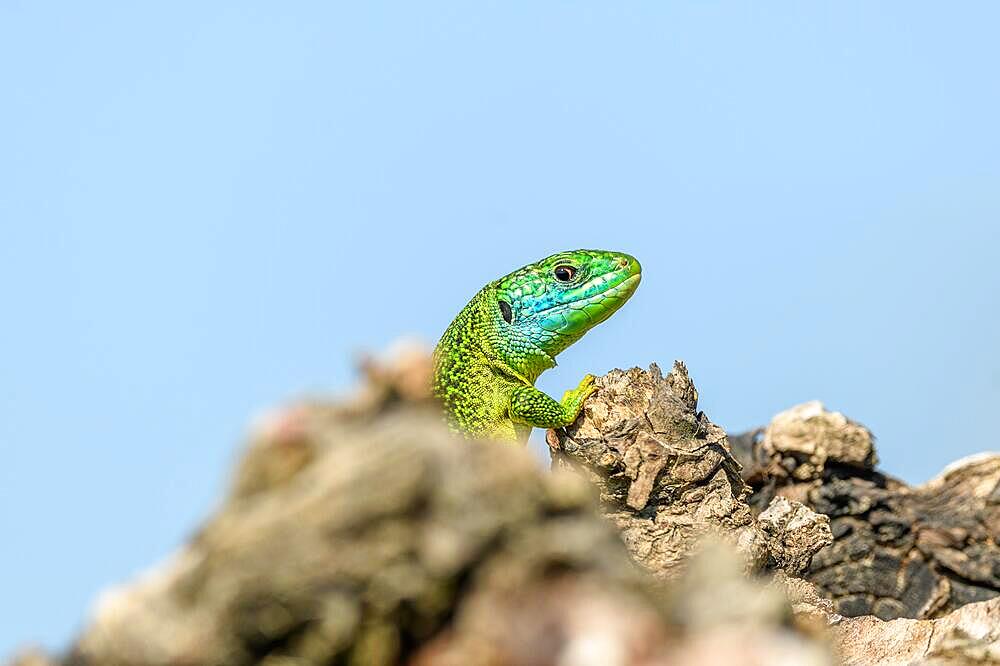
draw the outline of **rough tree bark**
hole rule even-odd
[[[303,404],[279,411],[259,424],[223,504],[189,543],[150,573],[102,597],[71,651],[59,658],[30,652],[15,660],[16,666],[245,665],[282,666],[411,664],[415,666],[704,666],[709,663],[804,664],[1000,663],[1000,598],[969,604],[938,619],[882,621],[872,616],[843,619],[809,582],[786,573],[836,571],[832,580],[875,585],[866,574],[888,552],[901,560],[891,589],[870,601],[917,599],[917,554],[927,566],[933,590],[946,578],[948,603],[959,604],[958,584],[992,590],[990,557],[995,531],[996,458],[967,461],[921,489],[910,489],[873,471],[874,449],[864,428],[819,409],[777,419],[791,428],[737,440],[742,473],[722,431],[697,410],[697,394],[682,364],[664,378],[658,369],[609,372],[576,425],[547,435],[556,465],[585,475],[544,474],[523,450],[451,439],[428,406],[426,353],[403,349],[390,363],[364,362],[366,384],[345,402]],[[839,541],[812,556],[831,537],[827,521],[800,501],[832,514]]]
[[[993,599],[1000,591],[1000,455],[979,455],[953,463],[937,479],[913,488],[875,469],[874,439],[866,428],[815,402],[802,405],[777,415],[767,427],[731,439],[733,448],[743,465],[743,477],[755,490],[750,502],[760,510],[776,496],[786,496],[830,517],[835,544],[817,553],[805,577],[836,603],[839,614],[850,616],[873,614],[883,619],[938,617],[971,602]]]
[[[632,555],[658,577],[670,577],[685,562],[693,546],[707,534],[726,535],[745,555],[752,568],[781,570],[794,575],[807,569],[812,555],[832,541],[828,519],[797,502],[778,499],[756,518],[746,500],[751,490],[742,480],[740,466],[729,450],[725,432],[697,409],[698,393],[683,363],[677,363],[666,377],[654,363],[647,372],[637,368],[626,371],[614,370],[596,380],[598,390],[587,402],[583,413],[572,426],[547,432],[554,468],[571,470],[584,474],[599,490],[604,514],[618,526]]]
[[[795,626],[781,587],[765,588],[747,579],[725,553],[708,554],[690,593],[669,595],[633,562],[617,531],[596,512],[592,487],[574,475],[544,473],[525,451],[489,443],[468,443],[449,436],[413,376],[427,373],[423,356],[407,354],[388,366],[366,363],[367,384],[348,401],[336,404],[302,404],[261,420],[224,503],[184,548],[140,579],[102,596],[86,628],[64,658],[25,654],[17,665],[103,666],[212,665],[318,666],[327,664],[448,666],[560,664],[642,666],[704,663],[704,655],[718,645],[736,645],[761,665],[775,658],[815,666],[832,663],[824,644]],[[729,590],[725,615],[713,616],[717,584]]]
[[[447,436],[435,416],[402,409],[373,418],[343,418],[342,411],[312,404],[287,411],[254,443],[238,474],[232,495],[184,549],[138,582],[106,595],[65,663],[72,665],[209,664],[244,665],[433,663],[430,654],[484,664],[479,654],[503,656],[501,663],[529,663],[524,655],[535,654],[549,664],[592,631],[644,658],[655,656],[666,639],[659,602],[645,585],[612,528],[594,516],[585,484],[566,477],[545,477],[522,451],[488,445],[468,446]],[[491,632],[481,616],[516,618],[520,613],[522,631]],[[614,623],[608,609],[621,609],[632,621]],[[533,628],[532,621],[543,618],[547,624]]]

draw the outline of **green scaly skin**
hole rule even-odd
[[[555,356],[617,311],[634,292],[641,280],[641,265],[630,255],[600,250],[579,250],[556,254],[522,268],[483,287],[463,309],[444,333],[434,353],[434,393],[444,406],[451,429],[470,437],[526,442],[532,427],[562,427],[575,421],[585,401],[595,390],[593,375],[586,375],[577,387],[566,392],[560,402],[533,387],[540,373],[556,365]]]

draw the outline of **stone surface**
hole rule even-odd
[[[764,431],[761,450],[771,463],[768,469],[771,475],[779,478],[787,476],[800,480],[816,479],[824,473],[827,462],[865,469],[872,469],[876,461],[873,436],[866,428],[848,419],[841,413],[827,411],[819,401],[812,401],[792,408],[775,416]]]
[[[103,594],[69,653],[56,659],[33,651],[18,658],[18,666],[244,665],[307,666],[325,664],[508,665],[557,664],[644,666],[704,663],[724,645],[742,645],[750,663],[832,664],[826,644],[788,619],[793,615],[782,589],[744,578],[745,564],[729,546],[700,554],[672,593],[636,566],[615,525],[600,517],[593,488],[577,475],[543,473],[525,451],[489,443],[470,443],[449,436],[421,393],[405,390],[426,367],[406,353],[394,359],[367,361],[364,386],[341,402],[307,402],[274,411],[258,420],[225,500],[187,545],[139,578]],[[795,529],[796,508],[783,505],[775,508],[770,533],[760,535],[761,544]],[[719,588],[726,591],[725,613],[717,613]],[[641,459],[634,478],[643,476]]]
[[[656,367],[609,372],[575,425],[547,434],[557,473],[543,474],[524,451],[488,443],[468,443],[448,436],[428,400],[426,353],[406,345],[390,356],[363,360],[363,386],[339,402],[312,401],[277,410],[258,420],[225,499],[190,542],[148,573],[101,596],[71,651],[58,657],[27,649],[9,663],[15,666],[247,665],[281,666],[410,664],[416,666],[652,666],[1000,663],[1000,598],[994,595],[999,459],[995,455],[964,459],[921,488],[910,488],[874,470],[872,439],[863,427],[813,406],[785,413],[767,441],[764,429],[732,441],[697,408],[697,391],[680,363],[665,378]],[[937,619],[879,620],[914,610]]]
[[[632,555],[658,577],[675,575],[699,540],[707,535],[723,535],[745,554],[752,568],[782,569],[792,573],[804,571],[814,553],[832,541],[827,518],[783,497],[762,519],[757,519],[746,500],[750,490],[741,477],[741,467],[729,450],[725,432],[698,409],[698,393],[684,365],[678,362],[665,377],[655,364],[648,369],[613,370],[596,381],[598,388],[575,423],[566,428],[550,430],[547,434],[554,469],[580,473],[598,488],[605,515],[618,526]]]
[[[735,453],[744,465],[743,476],[754,489],[750,502],[761,511],[777,496],[792,498],[829,517],[835,542],[815,555],[806,576],[837,604],[838,613],[849,616],[874,614],[884,619],[936,617],[973,602],[995,598],[1000,590],[1000,455],[982,454],[955,462],[938,477],[922,486],[911,487],[874,469],[875,453],[869,431],[839,414],[823,410],[819,403],[808,403],[779,414],[769,427],[731,439]]]
[[[294,474],[270,475],[266,484],[237,483],[224,504],[186,547],[137,581],[104,595],[70,656],[70,664],[326,664],[341,660],[364,664],[392,664],[417,657],[444,632],[497,647],[497,637],[467,635],[461,628],[467,616],[517,611],[527,617],[549,617],[548,630],[563,638],[553,643],[545,633],[518,634],[519,649],[558,655],[571,648],[576,623],[598,622],[603,608],[628,609],[636,620],[605,629],[625,649],[654,650],[664,639],[660,612],[612,527],[599,519],[591,507],[589,490],[576,478],[543,475],[524,451],[492,445],[468,446],[449,437],[435,416],[409,409],[384,411],[376,420],[344,416],[314,404],[287,410],[288,423],[256,437],[250,452],[254,466],[265,469],[268,456],[283,460],[292,441],[312,452]],[[579,607],[578,617],[568,618],[557,612],[562,607]]]
[[[975,663],[1000,664],[1000,598],[988,601],[967,605],[941,618],[932,620],[898,619],[884,622],[873,616],[846,618],[833,623],[831,631],[837,652],[845,664],[891,666],[909,664],[968,664]]]

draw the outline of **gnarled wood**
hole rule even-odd
[[[731,438],[735,453],[744,464],[743,475],[755,490],[750,502],[760,510],[778,494],[797,500],[830,517],[835,542],[815,556],[806,577],[835,602],[839,613],[849,616],[872,614],[884,619],[937,617],[969,603],[1000,596],[1000,455],[980,455],[956,462],[934,480],[913,488],[876,470],[873,440],[867,430],[838,414],[824,410],[818,403],[809,403],[778,415],[767,428]]]
[[[657,576],[670,577],[682,566],[694,545],[707,534],[724,534],[736,544],[755,568],[782,569],[794,574],[806,568],[813,553],[832,541],[827,519],[798,504],[783,503],[763,520],[756,519],[746,499],[751,490],[740,477],[741,468],[729,450],[725,432],[697,408],[698,393],[683,364],[677,362],[666,377],[654,363],[647,372],[636,367],[627,371],[613,370],[596,381],[599,390],[587,401],[584,411],[572,426],[547,432],[554,468],[580,472],[598,487],[605,514],[620,528],[631,554]]]

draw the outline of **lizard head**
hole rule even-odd
[[[496,284],[496,312],[498,324],[504,330],[517,353],[506,359],[516,370],[530,376],[555,364],[553,357],[581,338],[587,331],[607,319],[629,299],[641,280],[641,264],[629,254],[600,250],[577,250],[556,254],[524,267],[499,280]]]

